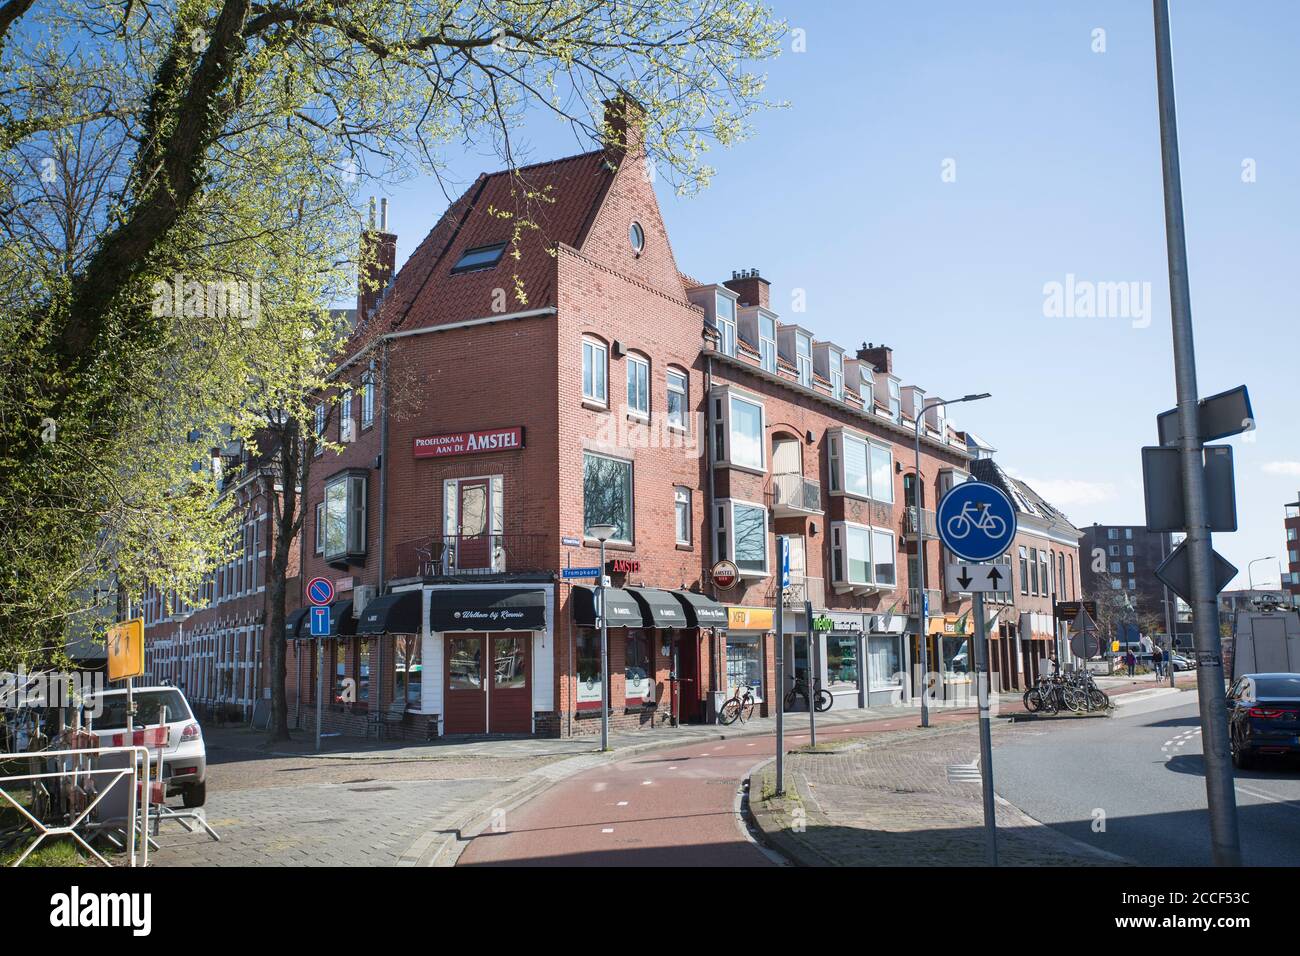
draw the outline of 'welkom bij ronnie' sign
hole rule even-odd
[[[518,426],[505,428],[458,432],[432,436],[414,438],[413,453],[415,458],[437,458],[505,451],[520,449],[524,446],[523,427]]]

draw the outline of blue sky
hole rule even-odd
[[[775,3],[776,13],[804,32],[805,52],[786,50],[769,67],[769,94],[790,107],[761,115],[752,139],[710,156],[717,176],[703,195],[681,200],[665,185],[659,195],[680,269],[702,279],[726,279],[734,269],[757,267],[770,282],[777,312],[851,349],[866,340],[893,346],[897,374],[939,396],[991,391],[994,398],[954,411],[954,419],[999,447],[998,461],[1061,507],[1075,523],[1143,523],[1139,447],[1155,443],[1155,414],[1174,405],[1150,3],[1142,0],[896,4],[825,0]],[[1300,110],[1296,109],[1300,4],[1174,0],[1173,29],[1193,312],[1202,396],[1245,383],[1250,388],[1258,429],[1235,444],[1240,532],[1216,536],[1215,547],[1245,573],[1248,561],[1270,554],[1285,562],[1282,507],[1300,492],[1300,427],[1296,422],[1297,250],[1300,246]],[[1149,326],[1141,316],[1048,317],[1044,285],[1079,281],[1150,283]],[[446,207],[440,190],[428,180],[415,180],[390,191],[400,264]],[[538,116],[516,138],[534,161],[580,151],[571,134]],[[486,154],[448,157],[463,182],[497,163]],[[1256,564],[1255,583],[1277,582],[1277,562]],[[806,295],[807,313],[791,313],[795,289]],[[1254,182],[1242,182],[1246,161],[1253,161]]]

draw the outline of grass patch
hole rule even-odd
[[[23,867],[79,867],[88,865],[89,860],[75,841],[65,838],[48,838],[22,863]],[[19,845],[10,849],[0,850],[0,867],[9,867],[23,853],[30,841],[20,841]]]

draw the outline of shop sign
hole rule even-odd
[[[524,445],[523,427],[515,427],[467,431],[415,438],[413,444],[413,454],[415,458],[440,458],[521,449]]]
[[[739,570],[733,561],[723,559],[717,562],[711,570],[711,579],[716,586],[725,590],[734,587],[739,578]]]
[[[639,560],[629,559],[611,559],[606,562],[606,573],[610,574],[623,573],[640,573],[640,565]]]
[[[815,630],[842,632],[850,634],[859,634],[865,630],[865,617],[859,613],[837,612],[833,610],[826,610],[813,620]]]
[[[734,606],[729,606],[727,610],[728,618],[728,628],[732,630],[771,630],[774,625],[774,611],[769,608],[758,608]]]
[[[830,617],[824,616],[816,616],[813,621],[813,630],[819,632],[828,632],[834,629],[834,622]]]

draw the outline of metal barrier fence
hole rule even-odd
[[[69,836],[104,866],[112,865],[85,840],[77,828],[102,829],[105,823],[87,820],[90,815],[121,781],[129,779],[128,811],[124,818],[112,820],[113,824],[124,823],[130,866],[148,866],[148,835],[151,795],[150,765],[153,761],[148,747],[141,745],[123,746],[83,749],[38,751],[34,753],[0,755],[0,760],[21,759],[45,760],[87,756],[93,759],[120,753],[129,755],[125,767],[81,767],[44,772],[0,776],[0,797],[15,808],[36,830],[35,839],[11,865],[19,867],[47,837]],[[34,815],[9,792],[15,783],[30,783],[45,780],[61,780],[68,777],[108,778],[107,783],[70,823],[60,826],[49,825]],[[158,758],[159,776],[161,776],[161,752]],[[141,787],[141,770],[146,785]]]

